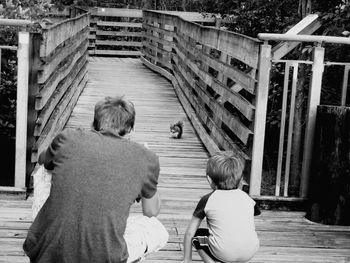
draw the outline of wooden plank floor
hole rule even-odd
[[[89,68],[89,82],[82,94],[68,122],[67,127],[83,127],[89,129],[91,125],[94,105],[96,101],[106,96],[124,95],[135,103],[136,111],[136,126],[132,139],[141,143],[147,142],[150,148],[160,156],[161,170],[159,187],[162,200],[162,209],[159,218],[165,225],[171,235],[166,247],[160,251],[148,257],[145,262],[152,263],[181,263],[183,235],[192,212],[200,196],[209,191],[205,176],[205,166],[208,155],[193,129],[176,97],[171,85],[163,78],[144,67],[138,59],[101,58],[92,58]],[[261,215],[256,218],[256,226],[261,243],[261,247],[258,253],[251,262],[271,262],[275,263],[284,262],[327,262],[341,263],[350,262],[350,227],[321,225],[310,222],[304,218],[304,212],[263,211]],[[31,223],[31,199],[27,200],[0,200],[0,262],[14,263],[29,262],[23,253],[22,246],[27,230]],[[169,124],[178,120],[183,120],[185,126],[183,139],[179,140],[169,138]],[[132,213],[139,213],[141,208],[137,205],[132,209]],[[198,255],[194,252],[194,261],[199,261]]]

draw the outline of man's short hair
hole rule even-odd
[[[124,99],[123,97],[106,97],[105,99],[96,103],[94,111],[94,115],[93,128],[97,131],[112,129],[116,131],[121,136],[123,136],[131,131],[134,127],[135,119],[135,115],[136,115],[134,106],[132,102]]]
[[[218,189],[227,190],[233,189],[237,189],[242,179],[243,168],[243,163],[240,157],[236,156],[238,155],[231,151],[223,151],[218,153],[217,153],[210,157],[207,163],[206,173],[211,179]]]

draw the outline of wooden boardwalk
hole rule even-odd
[[[132,139],[142,143],[147,142],[150,148],[160,156],[161,172],[159,185],[162,201],[162,208],[159,218],[166,226],[170,234],[170,238],[166,247],[160,251],[148,257],[145,262],[154,263],[180,263],[182,256],[182,243],[183,235],[192,212],[200,196],[210,191],[205,178],[205,166],[208,155],[202,144],[196,135],[181,106],[169,82],[148,69],[138,59],[100,58],[92,58],[89,67],[89,81],[78,102],[68,122],[67,127],[81,127],[89,129],[92,122],[94,103],[106,96],[124,95],[135,103],[136,111],[136,121],[135,130]],[[342,263],[350,262],[350,227],[321,225],[310,222],[304,218],[304,212],[262,211],[261,215],[256,217],[256,226],[261,243],[261,247],[258,253],[251,262],[291,262],[301,262],[305,263],[316,262]],[[27,230],[31,223],[31,199],[27,200],[0,200],[0,262],[13,263],[30,262],[23,254],[22,246]],[[169,124],[178,120],[182,120],[185,126],[183,139],[178,140],[169,137]],[[132,213],[140,212],[139,204],[132,208]],[[198,255],[194,252],[194,261],[199,261]]]

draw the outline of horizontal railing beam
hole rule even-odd
[[[340,44],[350,44],[350,38],[344,37],[325,36],[303,35],[293,35],[285,34],[263,33],[259,33],[258,35],[258,39],[265,41],[286,41],[307,42],[327,43]]]
[[[0,19],[0,26],[13,26],[24,27],[33,24],[34,22],[29,20],[13,19]]]
[[[19,49],[16,47],[18,46],[6,46],[0,45],[0,49],[15,50]]]

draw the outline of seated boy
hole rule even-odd
[[[239,158],[232,152],[226,151],[214,155],[208,160],[206,172],[208,181],[213,191],[201,198],[194,212],[190,223],[187,228],[184,239],[184,263],[191,262],[192,259],[191,250],[192,243],[205,263],[222,262],[246,262],[250,260],[259,249],[259,240],[255,230],[254,217],[254,211],[255,201],[247,194],[243,191],[239,189],[242,179],[243,165]],[[208,229],[198,228],[205,217],[207,221]]]

